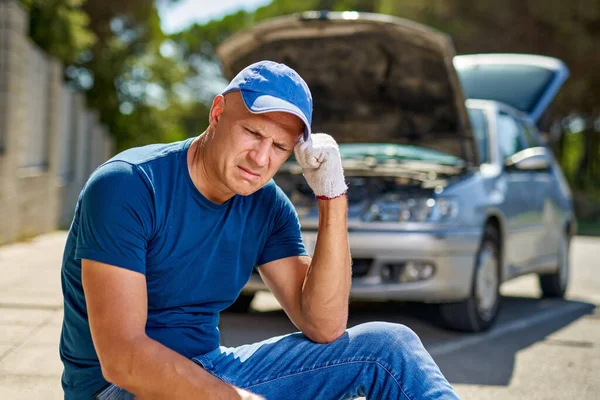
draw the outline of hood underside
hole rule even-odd
[[[266,59],[284,63],[297,71],[307,81],[313,96],[313,132],[328,132],[340,143],[399,143],[426,147],[461,158],[469,162],[477,162],[473,136],[467,116],[460,84],[452,63],[454,48],[447,36],[418,24],[396,18],[374,14],[342,13],[305,13],[271,20],[234,35],[219,47],[218,52],[226,78],[230,79],[246,66],[257,61]]]

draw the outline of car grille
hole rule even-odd
[[[373,262],[373,258],[353,258],[352,263],[353,261],[352,267],[353,277],[363,277],[367,275]]]

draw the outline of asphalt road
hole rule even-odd
[[[351,303],[350,325],[376,320],[402,323],[416,331],[462,399],[470,400],[491,399],[600,399],[600,319],[600,238],[576,237],[572,247],[572,280],[566,300],[540,300],[535,277],[522,277],[503,287],[504,304],[498,324],[488,333],[472,335],[447,331],[439,327],[434,309],[424,305],[404,305],[388,303]],[[0,400],[63,399],[60,383],[62,368],[58,355],[58,343],[61,329],[63,300],[60,288],[60,263],[66,237],[66,232],[55,232],[26,242],[0,247]],[[222,344],[231,346],[258,341],[272,336],[291,332],[295,329],[270,295],[266,294],[255,299],[256,312],[246,315],[223,314],[221,322]]]
[[[597,306],[600,302],[600,239],[579,237],[573,241],[571,258],[572,274],[567,300],[540,299],[536,276],[524,276],[502,286],[503,306],[499,319],[493,329],[483,334],[467,334],[448,331],[441,327],[435,308],[427,305],[391,303],[351,303],[349,326],[371,321],[385,321],[405,324],[417,333],[440,367],[442,371],[463,399],[597,399],[600,394],[600,315]],[[295,331],[294,327],[271,295],[264,292],[252,302],[256,310],[246,315],[224,314],[221,320],[222,345],[236,346]]]

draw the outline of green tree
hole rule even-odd
[[[83,0],[21,0],[21,4],[26,8],[30,15],[30,36],[39,46],[65,63],[73,63],[96,42],[96,37],[89,27],[90,18],[81,8]]]
[[[30,29],[33,40],[41,47],[62,61],[65,66],[65,78],[72,85],[86,93],[88,106],[99,111],[101,120],[116,139],[117,150],[153,142],[170,141],[185,138],[185,130],[181,122],[190,111],[191,106],[175,93],[178,84],[183,82],[188,74],[186,67],[177,59],[164,54],[163,47],[166,37],[160,27],[160,20],[153,0],[142,0],[134,2],[111,0],[21,0],[30,13]]]

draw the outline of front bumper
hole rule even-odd
[[[454,229],[450,230],[420,231],[351,231],[349,235],[350,245],[353,262],[353,275],[351,291],[351,299],[362,300],[397,300],[427,302],[444,302],[461,300],[470,296],[475,257],[482,235],[481,229]],[[387,281],[382,276],[382,270],[385,266],[394,265],[400,266],[408,262],[425,262],[435,265],[434,275],[426,279],[412,282]],[[243,292],[250,293],[267,289],[257,273],[252,275]],[[316,232],[303,231],[303,239],[308,251],[312,254],[316,238]]]

